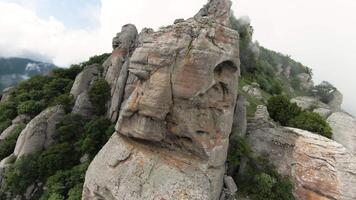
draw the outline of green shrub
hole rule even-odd
[[[41,177],[47,177],[54,174],[57,170],[61,170],[70,168],[72,167],[79,162],[80,154],[76,153],[72,145],[71,145],[67,143],[61,143],[59,144],[53,145],[51,146],[46,150],[41,153],[38,159],[38,168],[41,175]]]
[[[96,80],[90,88],[88,92],[89,97],[91,102],[92,103],[94,108],[94,112],[96,115],[100,115],[105,114],[106,110],[106,104],[110,97],[110,87],[106,80],[104,79],[98,79],[100,80]]]
[[[272,97],[268,100],[267,106],[270,117],[281,124],[281,125],[286,126],[288,125],[289,121],[299,115],[302,111],[295,103],[290,103],[289,99],[285,96],[280,95]]]
[[[17,140],[17,139],[21,132],[25,127],[24,123],[19,125],[17,125],[14,129],[9,135],[8,137],[1,141],[0,142],[0,160],[4,159],[5,158],[11,154],[14,150]]]
[[[17,110],[19,115],[23,114],[27,114],[33,116],[35,116],[41,112],[45,107],[45,106],[43,102],[33,101],[35,100],[28,100],[30,101],[21,102],[17,108]]]
[[[67,93],[66,94],[62,94],[54,98],[51,104],[49,105],[51,106],[62,105],[64,109],[67,113],[71,111],[74,104],[74,100],[73,96],[72,96]]]
[[[336,89],[333,85],[328,82],[325,81],[320,84],[316,86],[312,89],[312,93],[315,97],[319,98],[321,102],[328,104],[333,98],[333,92],[337,90]]]
[[[6,101],[8,102],[4,102],[0,103],[0,122],[3,122],[7,120],[11,120],[17,116],[17,107],[16,103],[11,101]]]
[[[76,145],[81,153],[89,153],[92,157],[96,155],[96,154],[102,147],[107,141],[109,138],[106,132],[110,127],[111,126],[111,122],[105,117],[94,117],[90,122],[85,125],[85,130],[83,135],[79,142]]]
[[[229,165],[236,166],[240,164],[240,161],[242,157],[246,157],[250,156],[251,152],[251,149],[247,142],[246,138],[242,137],[237,137],[236,139],[232,139],[230,140],[229,151],[227,160],[228,160]]]
[[[63,142],[74,143],[79,139],[84,132],[85,120],[80,115],[72,114],[67,114],[62,121],[58,124],[57,129],[58,134],[57,135],[58,138],[56,138],[59,142]]]
[[[319,114],[307,111],[305,111],[300,114],[294,118],[290,120],[289,125],[290,126],[317,133],[324,136],[328,138],[332,138],[332,130],[328,123]]]
[[[0,122],[0,133],[1,133],[11,125],[12,123],[10,119],[5,119],[4,121]]]
[[[66,200],[81,200],[83,187],[83,184],[77,184],[77,185],[70,189],[68,193],[68,199]]]
[[[57,79],[54,79],[44,86],[43,91],[47,100],[51,100],[51,99],[56,97],[61,94],[69,93],[71,88],[73,84],[73,81],[69,79],[59,78],[55,78]]]
[[[23,156],[17,160],[14,164],[5,171],[4,177],[5,191],[10,192],[15,195],[17,194],[21,195],[26,191],[27,187],[31,185],[33,183],[38,179],[38,173],[37,156],[38,155],[34,154],[33,155],[29,155]]]
[[[75,80],[76,76],[82,71],[82,67],[81,67],[78,65],[72,65],[71,67],[67,69],[61,68],[57,68],[52,71],[53,77],[58,78],[62,78],[66,79]]]

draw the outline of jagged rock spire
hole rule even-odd
[[[232,4],[231,0],[209,0],[209,2],[194,16],[197,17],[202,17],[206,16],[209,17],[214,18],[217,22],[226,26],[230,26],[229,19],[231,15],[231,8]]]

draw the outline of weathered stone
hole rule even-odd
[[[241,95],[238,95],[237,102],[235,107],[233,123],[232,130],[231,134],[230,139],[235,139],[233,138],[241,137],[246,135],[247,123],[247,119],[246,114],[247,116],[246,109],[246,105],[245,107],[246,102],[245,98]]]
[[[99,65],[95,64],[94,65],[86,66],[81,73],[77,76],[73,85],[71,89],[70,94],[73,95],[74,99],[76,100],[80,94],[88,90],[89,87],[91,82],[93,81],[93,79],[97,77],[99,73]]]
[[[333,112],[329,109],[325,108],[316,108],[318,109],[314,109],[313,112],[317,113],[325,119],[327,119],[332,113]]]
[[[260,89],[258,84],[256,85],[257,84],[253,84],[249,85],[246,85],[241,89],[250,96],[256,99],[261,100],[263,99],[263,97]]]
[[[125,88],[128,76],[129,76],[128,68],[129,64],[128,59],[136,47],[138,43],[138,35],[136,27],[131,24],[129,24],[122,27],[122,31],[113,39],[113,47],[114,49],[112,54],[106,62],[104,68],[105,72],[104,73],[105,78],[111,87],[111,99],[109,102],[107,114],[108,118],[113,122],[116,122],[119,113],[124,96]]]
[[[230,195],[232,195],[236,194],[237,190],[237,186],[235,182],[231,176],[224,176],[224,184],[226,188],[227,188]]]
[[[201,17],[208,17],[216,20],[216,22],[226,26],[228,26],[230,25],[230,21],[229,21],[231,14],[231,9],[232,2],[229,0],[209,0],[208,4],[205,5],[195,16],[196,18]]]
[[[8,100],[9,99],[12,92],[14,88],[12,87],[8,87],[10,88],[5,88],[2,92],[1,96],[1,100],[0,102],[4,102]]]
[[[291,99],[292,104],[293,103],[295,103],[304,110],[310,109],[321,108],[330,109],[329,106],[319,101],[317,98],[305,96],[301,96]]]
[[[181,19],[176,19],[174,22],[174,24],[176,24],[186,21],[184,19],[180,18]]]
[[[208,13],[208,17],[196,17],[180,23],[160,29],[158,32],[144,31],[140,34],[139,44],[129,60],[128,67],[129,71],[125,86],[125,97],[122,105],[118,104],[120,111],[115,133],[89,166],[86,176],[83,193],[83,200],[96,199],[128,200],[179,199],[206,200],[218,200],[222,191],[229,138],[232,129],[234,110],[236,103],[239,68],[239,51],[238,46],[239,36],[236,31],[224,26],[230,15],[230,10],[224,10],[230,1],[210,1],[211,6],[206,6]],[[210,17],[220,14],[216,19]]]
[[[48,148],[54,141],[56,126],[61,121],[65,114],[65,112],[61,106],[56,106],[47,109],[42,112],[36,117],[29,122],[26,127],[21,133],[17,141],[16,146],[14,151],[14,155],[18,158],[24,155],[27,155],[35,152],[38,150],[42,150]]]
[[[334,111],[339,111],[341,110],[341,106],[343,102],[343,97],[342,93],[337,90],[336,89],[333,93],[332,91],[332,97],[330,101],[329,100],[328,104]]]
[[[281,127],[275,128],[267,127],[262,125],[256,128],[256,122],[248,125],[248,138],[253,152],[268,159],[270,163],[274,165],[280,174],[290,176],[295,185],[294,192],[296,199],[317,199],[334,200],[338,199],[343,200],[352,200],[356,198],[356,192],[355,188],[356,180],[356,158],[341,145],[334,141],[313,133],[297,129]]]
[[[87,119],[91,117],[93,113],[93,107],[89,97],[87,93],[88,92],[82,92],[78,97],[73,108],[72,112],[73,114],[77,114]]]
[[[13,121],[12,119],[12,124],[20,124],[25,123],[25,124],[29,122],[31,120],[31,116],[24,114],[17,116]]]
[[[309,90],[313,88],[314,87],[314,83],[312,79],[312,76],[306,73],[300,73],[302,74],[298,74],[297,76],[300,81],[300,85],[302,89]]]
[[[14,124],[10,126],[3,131],[0,136],[0,142],[5,139],[9,136],[10,136],[12,132],[16,129],[17,125],[15,124]]]
[[[327,121],[331,127],[333,133],[332,138],[339,143],[345,146],[347,149],[356,154],[356,119],[352,116],[346,113],[342,112],[335,112],[329,117],[328,117]]]

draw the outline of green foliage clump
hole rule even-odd
[[[282,176],[275,171],[273,166],[272,166],[265,160],[261,158],[256,157],[250,152],[252,152],[247,140],[243,137],[237,137],[231,141],[229,148],[228,160],[229,172],[235,177],[233,177],[239,188],[241,193],[249,196],[254,200],[293,200],[294,198],[292,193],[293,189],[293,185],[289,178]],[[245,165],[241,165],[240,161],[243,160],[242,159],[246,161]],[[238,174],[236,172],[239,167],[243,167]]]
[[[312,93],[315,97],[319,98],[321,102],[328,104],[333,98],[333,92],[337,90],[336,89],[333,85],[325,81],[320,84],[316,86],[312,89]]]
[[[14,150],[17,140],[17,139],[21,132],[25,127],[25,125],[24,124],[20,124],[16,126],[12,131],[4,140],[0,141],[0,160],[4,159],[5,158],[11,154]]]
[[[299,128],[305,130],[320,134],[328,138],[332,138],[332,130],[330,126],[319,114],[313,112],[307,111],[305,111],[300,114],[294,118],[290,120],[289,125],[290,126]]]
[[[44,103],[42,102],[37,101],[33,100],[29,100],[24,102],[23,102],[18,105],[17,110],[19,115],[23,114],[27,114],[31,116],[35,116],[41,112],[45,107]]]
[[[77,65],[73,65],[67,69],[61,68],[54,69],[52,72],[53,76],[53,77],[67,79],[74,80],[78,74],[82,71],[83,68],[81,66]]]
[[[12,193],[14,195],[23,195],[26,190],[28,186],[35,182],[38,178],[38,167],[37,158],[38,154],[35,154],[31,155],[23,156],[19,159],[11,166],[7,169],[5,174],[4,175],[4,179],[5,191]]]
[[[86,124],[84,129],[85,129],[84,133],[79,141],[76,145],[78,147],[79,151],[84,153],[88,153],[92,156],[95,156],[96,154],[107,141],[109,138],[107,129],[108,130],[112,129],[111,122],[105,117],[94,117],[91,121]],[[112,131],[111,134],[113,133]]]
[[[275,171],[273,166],[263,159],[259,158],[254,158],[250,157],[245,168],[241,174],[236,178],[242,193],[251,197],[252,200],[294,200],[293,192],[293,185],[289,178],[282,176]]]
[[[0,103],[0,133],[1,133],[7,128],[11,125],[11,121],[17,116],[16,104],[14,102],[8,101],[6,102],[4,102]]]
[[[61,170],[57,171],[54,175],[48,178],[46,183],[45,186],[47,188],[44,194],[42,195],[41,200],[44,199],[43,200],[47,199],[52,196],[63,197],[64,199],[73,200],[80,200],[81,198],[81,193],[83,188],[83,184],[85,176],[85,173],[87,169],[88,165],[88,163],[84,163],[76,166],[71,169],[67,170]]]
[[[62,94],[58,96],[53,99],[52,103],[50,103],[50,106],[62,105],[65,111],[68,113],[71,111],[74,104],[74,100],[73,96],[67,93],[63,94]]]
[[[280,95],[272,97],[268,100],[267,106],[270,117],[281,124],[281,125],[286,126],[289,124],[289,121],[297,116],[302,112],[301,108],[296,105],[298,104],[292,103],[291,104],[289,100],[286,96]]]
[[[105,61],[111,54],[107,53],[105,53],[100,55],[96,55],[94,56],[89,58],[89,60],[80,64],[80,66],[86,66],[94,64],[98,64],[102,65]]]
[[[94,113],[97,115],[103,115],[106,111],[106,104],[110,97],[110,87],[106,80],[104,79],[98,79],[93,83],[88,92],[89,98],[94,108]]]
[[[281,96],[277,96],[271,97],[268,101],[267,107],[270,115],[272,119],[282,124],[280,125],[293,127],[317,133],[331,139],[332,133],[331,128],[324,118],[322,118],[319,114],[308,111],[304,111],[294,103],[290,103],[289,99],[285,96],[279,95]]]

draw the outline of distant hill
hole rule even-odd
[[[41,62],[32,60],[31,59],[12,57],[14,58],[0,58],[0,91],[8,87],[15,85],[19,82],[35,75],[42,74],[46,74],[56,67],[55,65],[48,63]]]

